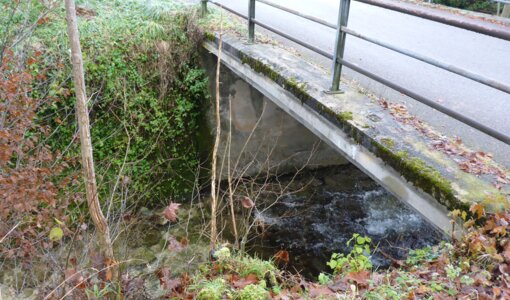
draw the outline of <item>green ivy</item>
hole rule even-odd
[[[79,23],[88,95],[94,156],[101,199],[110,199],[115,186],[114,201],[127,197],[144,205],[156,205],[191,194],[199,161],[197,138],[198,127],[203,114],[203,108],[209,97],[207,76],[198,63],[198,49],[201,35],[194,25],[191,12],[171,1],[154,0],[150,6],[143,0],[90,1],[78,3],[93,13],[93,17],[79,18]],[[54,99],[40,111],[40,120],[51,127],[55,132],[50,142],[53,148],[61,151],[71,158],[79,155],[78,143],[71,143],[77,126],[74,116],[75,97],[72,93],[72,84],[64,12],[62,7],[54,18],[36,32],[33,43],[44,49],[45,62],[37,68],[49,69],[47,84],[51,87],[49,95]]]

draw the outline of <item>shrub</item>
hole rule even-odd
[[[68,166],[68,162],[60,160],[58,151],[53,151],[46,142],[52,132],[51,128],[37,124],[37,111],[47,100],[43,98],[34,98],[30,97],[30,91],[44,79],[44,74],[31,71],[30,66],[34,65],[40,57],[40,53],[36,53],[24,61],[30,68],[20,68],[19,58],[12,50],[7,50],[4,55],[0,71],[0,145],[0,244],[0,256],[11,258],[25,258],[25,262],[29,262],[33,256],[37,254],[38,247],[49,248],[54,244],[48,237],[51,228],[55,232],[65,225],[69,218],[66,214],[66,210],[73,196],[60,191],[62,187],[69,186],[72,178],[69,174],[63,174]],[[58,237],[64,233],[60,231]]]
[[[468,10],[482,12],[492,14],[496,14],[496,3],[486,0],[434,0],[434,3],[441,4],[452,7]]]
[[[112,200],[117,203],[130,199],[144,205],[155,205],[188,195],[192,189],[199,160],[197,145],[197,131],[205,102],[208,98],[208,85],[205,73],[198,66],[198,48],[202,35],[195,25],[193,12],[163,0],[151,1],[151,5],[141,0],[89,1],[82,2],[79,26],[84,57],[84,63],[90,106],[91,130],[98,181],[100,199]],[[71,70],[67,51],[68,47],[63,12],[59,11],[55,17],[40,28],[33,39],[33,43],[43,48],[45,60],[40,64],[39,69],[49,69],[49,92],[56,100],[41,109],[39,113],[46,125],[57,131],[49,143],[55,149],[67,150],[68,157],[78,156],[79,150],[76,143],[70,143],[76,136],[76,122],[73,117],[75,99],[68,76]]]

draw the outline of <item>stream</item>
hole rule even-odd
[[[437,244],[445,238],[444,234],[430,224],[419,214],[398,200],[366,175],[352,165],[322,168],[298,177],[297,181],[309,180],[309,188],[293,194],[286,195],[277,203],[268,209],[256,212],[255,216],[264,227],[251,243],[251,253],[268,259],[279,250],[287,250],[291,256],[287,268],[292,271],[296,271],[308,278],[315,278],[321,272],[331,272],[326,264],[333,252],[348,253],[351,249],[345,244],[355,232],[372,238],[372,249],[376,249],[371,258],[374,268],[386,268],[392,263],[390,258],[403,259],[409,249],[415,249]],[[290,176],[281,180],[291,180]]]

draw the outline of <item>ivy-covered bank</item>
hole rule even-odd
[[[101,199],[134,200],[139,204],[156,205],[190,194],[199,162],[196,135],[204,101],[208,100],[208,85],[205,73],[198,65],[197,52],[202,36],[195,24],[194,10],[166,1],[117,0],[109,1],[81,0],[77,2],[82,47],[84,60],[87,91],[90,101],[91,130]],[[42,61],[30,67],[35,71],[46,70],[45,84],[50,86],[49,94],[54,100],[40,111],[40,120],[49,126],[53,132],[50,142],[54,150],[58,150],[67,158],[78,157],[79,151],[74,114],[74,99],[63,5],[38,28],[33,39],[34,50],[42,53]]]

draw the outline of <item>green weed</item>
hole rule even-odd
[[[370,259],[371,252],[370,247],[371,238],[365,236],[361,236],[358,234],[354,234],[353,236],[347,243],[348,247],[352,244],[353,248],[349,254],[345,255],[346,254],[333,253],[330,261],[326,264],[333,270],[334,274],[337,274],[345,272],[349,273],[350,272],[369,271],[373,268]]]

